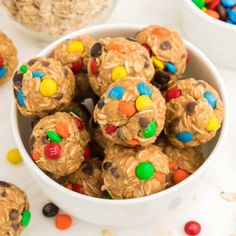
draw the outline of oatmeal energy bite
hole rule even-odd
[[[73,113],[58,112],[53,115],[42,118],[34,127],[30,139],[30,146],[31,154],[32,158],[39,167],[43,170],[53,174],[54,178],[71,174],[77,170],[81,165],[82,161],[88,157],[88,143],[90,139],[89,135],[85,129],[83,121]]]
[[[108,88],[112,83],[125,78],[128,76],[137,76],[142,78],[147,81],[149,81],[153,78],[154,72],[154,68],[148,53],[147,50],[138,43],[127,39],[122,37],[112,38],[105,37],[100,39],[95,43],[91,49],[91,58],[88,64],[88,69],[89,81],[92,88],[98,96],[101,96]]]
[[[173,81],[182,76],[184,72],[186,67],[187,55],[187,51],[184,44],[183,40],[179,34],[179,33],[175,31],[161,26],[155,25],[151,25],[139,31],[136,35],[136,40],[145,47],[148,51],[152,59],[155,69],[155,74],[154,78],[152,82],[160,89],[167,87],[168,83]]]
[[[105,158],[103,162],[102,169],[103,173],[102,173],[104,184],[101,190],[106,190],[110,194],[112,198],[117,199],[124,199],[141,197],[145,196],[164,190],[168,184],[167,176],[169,173],[168,161],[168,157],[161,151],[159,147],[152,145],[135,149],[132,149],[113,144],[106,148],[105,153]]]
[[[104,136],[114,142],[126,146],[132,147],[138,145],[146,146],[147,145],[155,142],[156,137],[160,134],[164,126],[166,106],[165,101],[158,89],[149,83],[137,77],[127,77],[126,79],[120,80],[112,84],[104,95],[100,99],[97,104],[94,111],[94,118],[95,122],[98,122],[101,127]]]
[[[17,51],[12,41],[2,32],[0,32],[0,84],[4,83],[6,81],[11,78],[12,75],[14,70],[15,70],[18,63],[17,55]]]
[[[91,36],[80,36],[78,37],[70,40],[66,40],[57,45],[53,52],[51,56],[55,59],[59,60],[63,65],[66,65],[70,67],[75,76],[76,82],[76,93],[79,100],[83,100],[90,97],[94,96],[94,93],[90,86],[88,79],[87,72],[87,65],[90,53],[90,50],[95,41]]]
[[[223,120],[224,112],[223,104],[217,91],[204,81],[191,78],[189,79],[176,81],[171,87],[169,87],[165,95],[167,103],[166,119],[165,128],[165,133],[172,145],[179,148],[194,147],[207,142],[213,138],[220,127]]]
[[[32,59],[28,62],[20,67],[13,77],[14,88],[14,92],[17,103],[17,107],[23,116],[27,116],[38,117],[42,117],[57,111],[63,110],[71,103],[75,93],[75,79],[73,74],[71,70],[67,66],[63,66],[60,62],[54,59],[41,57]]]
[[[14,185],[3,181],[0,181],[0,235],[3,236],[19,236],[22,230],[26,227],[27,227],[30,222],[31,214],[29,210],[29,203],[26,195],[21,189]]]

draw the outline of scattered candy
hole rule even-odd
[[[43,80],[42,81],[40,85],[40,93],[44,96],[53,96],[57,91],[57,86],[56,82],[52,79],[48,78],[46,78]]]
[[[189,173],[184,170],[180,169],[177,169],[174,173],[172,179],[173,177],[173,182],[176,184],[180,183],[182,181],[188,177],[189,175]]]
[[[22,162],[22,158],[20,153],[18,149],[16,148],[11,149],[10,151],[8,151],[7,155],[7,159],[10,163],[14,164],[18,164]]]
[[[220,123],[218,118],[214,115],[213,114],[209,121],[206,128],[208,131],[215,131],[219,129],[220,127]]]
[[[58,229],[63,230],[67,229],[71,226],[72,222],[72,218],[69,215],[65,214],[58,214],[55,219],[55,225]]]
[[[37,161],[37,159],[38,161],[41,157],[39,152],[33,152],[32,155],[33,160]]]
[[[33,70],[32,75],[35,79],[35,77],[42,79],[44,77],[44,73],[40,71],[34,71]]]
[[[51,142],[49,143],[45,146],[44,151],[46,157],[52,160],[55,160],[59,158],[61,153],[61,147],[60,145],[56,143]]]
[[[68,44],[67,49],[69,53],[78,52],[82,53],[85,49],[83,44],[79,41],[78,40],[74,40],[72,41]]]
[[[166,93],[165,97],[167,101],[172,100],[170,99],[175,99],[181,96],[181,90],[176,87],[169,89]]]
[[[67,125],[61,122],[58,122],[56,125],[56,130],[59,135],[63,138],[67,138],[69,136],[69,132],[68,127]]]
[[[142,82],[137,85],[138,92],[139,90],[140,95],[146,95],[150,97],[152,97],[152,89],[147,85],[143,82]]]
[[[176,66],[171,62],[167,62],[166,65],[166,69],[169,73],[174,74],[177,72]]]
[[[20,106],[25,107],[26,106],[25,103],[25,99],[26,97],[21,90],[17,93],[17,99]]]
[[[96,76],[97,76],[99,72],[96,60],[95,58],[91,60],[90,65],[91,73]]]
[[[121,101],[120,103],[119,101],[118,108],[120,113],[124,115],[129,117],[135,114],[136,113],[136,109],[135,104],[136,103],[132,102]]]
[[[193,236],[198,235],[201,231],[201,226],[198,222],[194,221],[190,221],[186,223],[184,227],[184,231],[187,232],[185,233],[191,236]]]
[[[22,214],[21,225],[24,227],[28,226],[29,222],[30,224],[31,214],[29,210],[24,210],[24,212]]]
[[[134,147],[138,145],[139,143],[137,139],[133,139],[129,141],[126,143],[132,147]]]
[[[61,142],[62,139],[59,134],[53,131],[48,131],[47,133],[47,137],[48,137],[50,141],[58,143]]]
[[[201,10],[203,8],[205,3],[204,4],[204,0],[193,0],[194,4],[200,8]]]
[[[117,129],[118,127],[111,124],[108,124],[105,129],[105,132],[110,135],[110,134],[114,133]]]
[[[0,78],[4,77],[7,73],[7,68],[5,67],[0,67]]]
[[[20,69],[18,70],[23,73],[23,74],[27,72],[28,69],[26,65],[21,65]]]
[[[73,74],[77,74],[78,73],[83,69],[84,65],[82,58],[81,60],[79,60],[73,63],[72,66],[71,71],[72,69]]]
[[[189,132],[183,132],[176,134],[176,138],[181,142],[185,142],[183,143],[188,142],[192,140],[193,140],[193,134]]]
[[[156,123],[155,121],[151,121],[148,125],[147,128],[142,131],[142,135],[146,138],[150,138],[154,136],[156,134],[157,128]]]
[[[91,56],[94,57],[99,57],[102,53],[102,44],[98,42],[94,44],[91,49]]]
[[[119,100],[121,100],[123,96],[124,92],[124,88],[121,86],[116,86],[112,88],[109,92],[108,97]]]
[[[125,67],[121,66],[117,66],[119,67],[115,67],[112,71],[112,74],[111,75],[112,79],[114,82],[118,80],[126,78],[128,75],[128,74]]]
[[[53,217],[57,215],[59,211],[59,209],[55,204],[51,203],[47,203],[46,206],[45,204],[42,210],[43,215],[47,217]]]
[[[151,179],[154,175],[155,174],[155,170],[152,164],[148,162],[141,162],[136,168],[135,172],[137,177],[141,180],[147,180]]]
[[[164,62],[163,62],[158,59],[157,58],[156,56],[152,56],[151,58],[153,63],[155,67],[161,70],[162,70],[166,67],[165,66]]]
[[[152,104],[152,100],[146,95],[143,95],[139,96],[136,100],[136,107],[138,111],[140,111],[148,109]]]
[[[214,110],[216,108],[217,100],[214,94],[210,92],[206,91],[208,92],[205,92],[203,96],[204,96],[204,98],[208,101],[209,105],[211,105]]]

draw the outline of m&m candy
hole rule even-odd
[[[112,79],[114,82],[118,80],[126,78],[128,75],[127,71],[126,71],[125,67],[121,66],[117,66],[119,67],[115,67],[112,71],[112,76],[111,74]]]
[[[41,82],[40,87],[40,92],[43,96],[47,96],[48,97],[52,96],[56,93],[58,88],[57,89],[57,85],[56,83],[53,79],[49,78],[46,78]]]
[[[139,111],[145,110],[149,108],[152,104],[152,100],[149,98],[150,97],[146,95],[142,95],[138,97],[136,101],[136,109]]]
[[[135,172],[138,179],[139,178],[141,180],[147,180],[151,179],[154,175],[155,174],[155,170],[152,164],[148,162],[141,162],[136,168]]]
[[[119,100],[121,100],[123,96],[124,92],[124,88],[121,86],[116,86],[112,88],[109,92],[108,97],[111,98]]]

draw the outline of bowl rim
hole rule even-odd
[[[236,32],[236,25],[231,24],[214,18],[205,13],[199,8],[194,4],[192,0],[184,0],[185,4],[191,9],[191,11],[197,15],[202,18],[206,21],[207,21],[211,24],[218,26],[223,29],[226,30],[232,31],[232,30]]]
[[[157,193],[151,195],[138,198],[128,199],[111,199],[113,200],[92,197],[85,195],[76,193],[62,186],[55,181],[50,178],[36,165],[28,154],[25,148],[21,139],[18,127],[17,116],[18,113],[16,103],[14,99],[13,100],[11,108],[11,124],[14,138],[25,163],[27,165],[27,169],[31,168],[34,173],[39,176],[42,182],[46,182],[51,187],[61,192],[65,195],[69,195],[69,197],[76,198],[79,200],[86,201],[94,204],[107,205],[115,205],[119,206],[124,205],[131,205],[140,203],[144,203],[153,200],[157,200],[167,195],[180,190],[185,186],[189,184],[201,174],[210,164],[214,160],[216,155],[221,147],[225,139],[227,133],[229,120],[229,103],[225,86],[221,77],[215,66],[213,64],[200,49],[199,49],[186,40],[185,39],[185,43],[188,49],[189,49],[200,57],[202,61],[210,67],[214,77],[219,85],[219,92],[224,105],[224,120],[218,140],[214,148],[208,157],[204,162],[198,169],[197,171],[192,174],[186,179],[180,183],[176,185]],[[121,24],[103,24],[95,26],[88,27],[84,29],[73,32],[60,38],[43,49],[37,56],[45,56],[49,54],[55,47],[60,42],[69,38],[73,38],[79,35],[90,34],[94,31],[97,32],[102,31],[117,30],[133,30],[137,31],[146,26],[145,25],[139,24],[131,24],[123,23]]]

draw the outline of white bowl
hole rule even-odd
[[[202,50],[213,61],[218,65],[234,69],[236,69],[236,63],[235,59],[236,51],[236,25],[232,25],[213,18],[205,13],[201,10],[190,0],[182,0],[181,11],[182,9],[181,20],[181,28],[183,32],[183,36]]]
[[[61,186],[52,180],[37,167],[28,154],[28,142],[31,130],[31,125],[28,119],[24,118],[17,110],[15,102],[13,102],[11,115],[13,132],[18,147],[23,157],[25,165],[34,178],[38,185],[45,195],[62,209],[72,215],[86,221],[101,225],[108,225],[119,226],[139,224],[145,224],[153,221],[158,222],[159,217],[164,218],[164,212],[168,212],[171,202],[182,195],[184,191],[188,191],[188,186],[194,182],[203,172],[209,168],[212,161],[216,158],[218,150],[222,147],[226,133],[226,127],[228,123],[228,102],[225,87],[219,74],[214,66],[204,54],[193,45],[186,41],[186,45],[191,55],[191,59],[185,76],[192,76],[206,81],[216,88],[219,92],[223,101],[225,108],[225,119],[222,127],[217,136],[210,142],[204,146],[204,151],[206,160],[202,166],[193,174],[181,183],[164,191],[145,197],[127,200],[110,200],[94,198],[76,193]],[[61,41],[69,38],[73,38],[79,35],[86,34],[92,35],[96,38],[103,36],[132,36],[143,27],[142,25],[124,24],[118,24],[114,25],[101,25],[92,27],[78,31],[64,37],[50,45],[37,56],[46,56],[50,54],[57,44]]]

